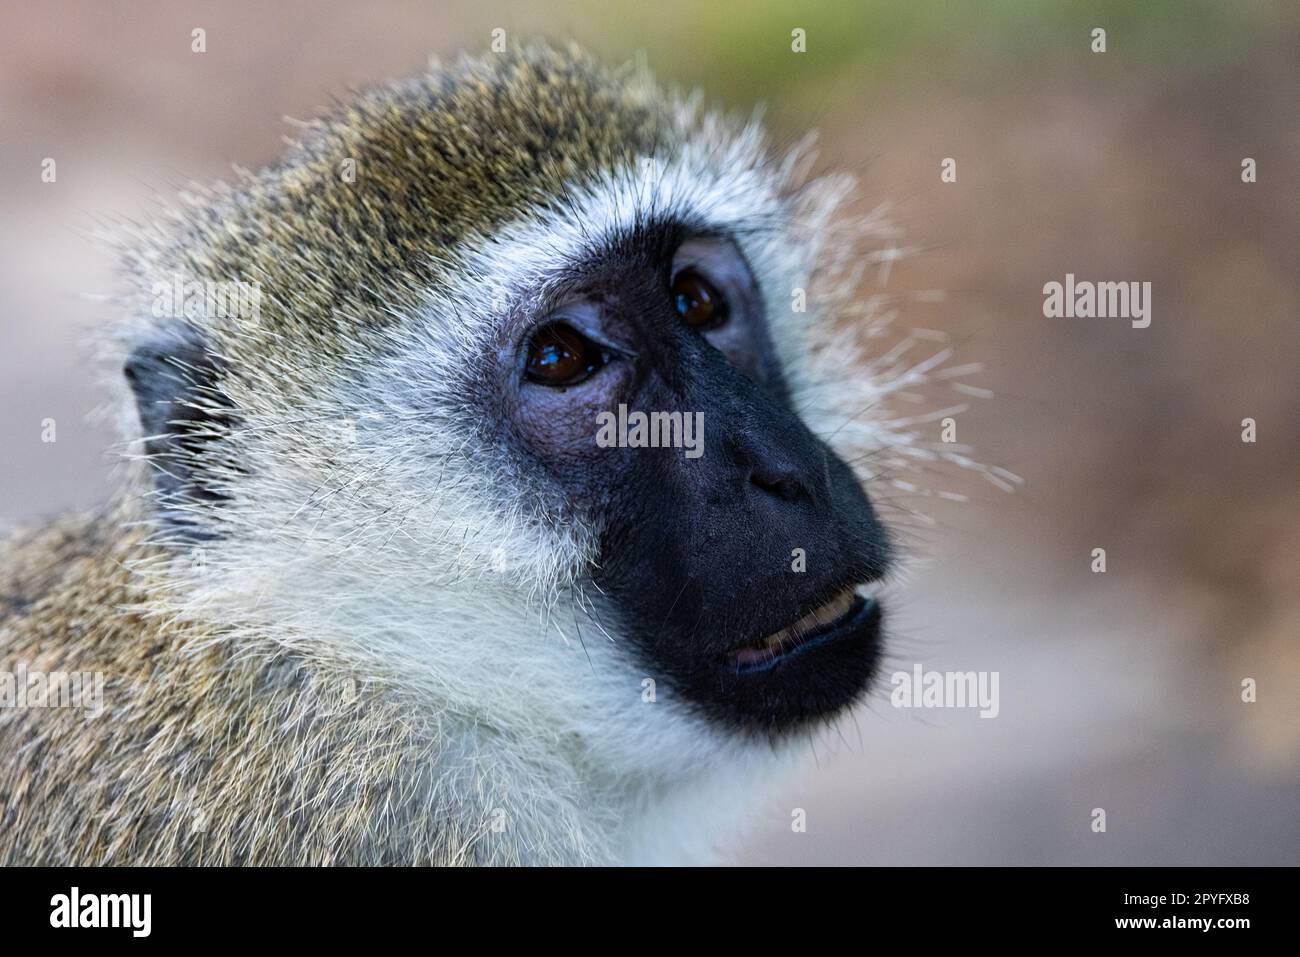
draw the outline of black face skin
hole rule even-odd
[[[879,579],[890,565],[889,539],[849,467],[808,430],[792,408],[767,328],[758,284],[734,245],[724,237],[695,235],[678,223],[641,228],[572,276],[570,296],[545,315],[533,317],[507,349],[508,380],[517,384],[507,415],[521,444],[602,529],[599,565],[594,577],[647,674],[667,683],[704,716],[733,729],[777,735],[831,716],[853,702],[867,687],[878,659],[880,606],[864,598],[777,656],[736,658],[737,650],[784,628],[853,586]],[[631,411],[703,413],[703,455],[688,459],[681,448],[600,448],[596,441],[598,412],[615,411],[621,402]],[[704,278],[705,305],[674,293],[699,291],[695,276]],[[806,571],[792,571],[795,548],[806,553]]]

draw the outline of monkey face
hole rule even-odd
[[[889,538],[850,468],[803,423],[792,404],[769,330],[760,284],[736,245],[724,235],[700,235],[679,222],[644,225],[598,255],[570,268],[549,305],[519,324],[499,358],[509,384],[505,404],[512,434],[600,534],[592,578],[645,675],[666,682],[694,711],[734,729],[777,734],[835,714],[864,692],[878,657],[883,611],[865,587],[883,577],[890,564]]]
[[[812,177],[806,143],[775,155],[762,131],[660,93],[647,78],[545,50],[472,62],[380,91],[318,126],[278,165],[188,218],[185,232],[139,259],[133,321],[123,344],[155,493],[147,502],[158,540],[180,560],[160,562],[180,614],[246,623],[285,640],[327,643],[412,683],[458,714],[498,715],[512,733],[567,734],[599,753],[592,763],[613,773],[683,773],[839,713],[866,689],[879,651],[882,610],[866,592],[891,566],[890,542],[850,465],[869,461],[873,476],[942,456],[906,427],[912,417],[873,413],[934,366],[860,348],[888,318],[856,290],[866,264],[891,261],[895,237],[883,217],[844,214],[850,179],[834,174]],[[174,276],[204,280],[254,279],[262,292],[251,315],[158,316],[153,282]],[[339,165],[353,160],[364,175],[341,181]],[[663,706],[645,707],[646,677]]]

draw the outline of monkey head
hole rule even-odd
[[[592,756],[606,769],[705,767],[721,752],[764,746],[839,715],[866,691],[880,653],[883,611],[870,588],[891,570],[891,538],[872,506],[871,475],[848,461],[862,449],[897,458],[923,448],[874,409],[907,376],[861,360],[861,341],[876,315],[854,292],[864,265],[886,258],[891,236],[879,218],[838,216],[850,182],[839,176],[810,177],[807,146],[775,153],[756,122],[736,122],[659,90],[641,69],[607,70],[578,51],[535,48],[460,62],[365,94],[333,115],[310,123],[279,164],[193,198],[160,227],[138,230],[129,248],[133,288],[123,354],[152,483],[144,505],[158,551],[139,565],[166,585],[166,613],[219,621],[233,640],[253,631],[354,661],[359,674],[393,674],[448,713],[522,739],[531,735]]]

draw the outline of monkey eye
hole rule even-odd
[[[535,333],[529,343],[524,375],[531,381],[551,387],[575,385],[587,379],[610,360],[610,355],[596,343],[567,323],[555,322],[543,327]]]
[[[729,311],[728,303],[723,295],[694,268],[684,268],[674,278],[670,290],[676,311],[687,325],[698,330],[705,330],[719,327],[726,321]]]

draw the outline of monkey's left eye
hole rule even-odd
[[[688,326],[700,330],[717,328],[726,321],[729,310],[725,297],[694,268],[685,268],[675,276],[670,290],[676,310]]]
[[[599,345],[566,323],[556,322],[545,326],[535,333],[529,343],[525,371],[528,379],[539,384],[556,387],[574,385],[588,378],[609,361],[610,357]]]

